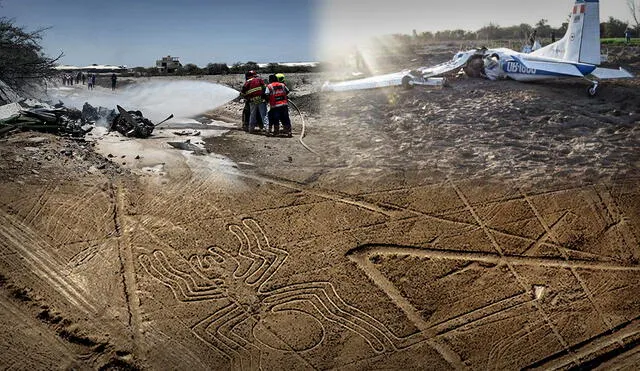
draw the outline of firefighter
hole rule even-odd
[[[250,113],[248,127],[248,133],[255,133],[255,128],[258,123],[258,117],[261,119],[262,123],[268,127],[267,112],[267,108],[263,98],[266,86],[263,80],[259,77],[255,71],[248,71],[245,75],[246,80],[241,90],[241,93],[245,100],[249,102],[250,109]]]
[[[250,107],[249,100],[245,99],[245,103],[242,114],[242,130],[246,132],[248,131],[250,114]],[[246,72],[248,73],[245,73],[245,82],[251,78],[250,72]],[[244,97],[245,96],[241,93],[240,92],[240,97]]]
[[[276,75],[269,75],[269,83],[266,87],[265,94],[268,98],[270,108],[269,115],[269,122],[273,130],[273,135],[279,135],[279,124],[282,122],[284,133],[287,137],[292,137],[291,128],[291,124],[288,109],[288,97],[289,90],[284,83],[278,81]]]

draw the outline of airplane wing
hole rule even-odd
[[[410,73],[410,70],[404,70],[400,72],[382,75],[373,76],[361,79],[330,83],[328,82],[323,85],[322,90],[327,91],[344,91],[359,90],[394,86],[398,86],[402,84],[402,78]]]
[[[369,89],[393,86],[399,86],[403,84],[403,78],[413,72],[407,69],[400,72],[382,75],[373,76],[361,79],[330,83],[329,81],[323,85],[322,90],[327,91],[345,91]],[[475,50],[457,53],[452,60],[430,67],[420,67],[413,71],[419,72],[418,76],[412,75],[415,78],[420,78],[425,79],[442,75],[454,71],[463,66],[471,56],[475,54]]]
[[[630,78],[634,77],[632,74],[621,67],[618,69],[601,68],[597,67],[591,74],[592,75],[599,79],[611,79],[626,78]]]
[[[417,69],[417,71],[421,72],[423,78],[434,77],[438,76],[454,71],[459,68],[463,67],[472,56],[476,53],[475,49],[469,51],[457,53],[452,60],[430,67],[422,67]]]

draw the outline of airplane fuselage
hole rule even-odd
[[[596,66],[591,64],[569,62],[553,58],[537,57],[529,54],[517,52],[510,49],[503,48],[499,49],[490,49],[485,52],[485,56],[497,56],[498,60],[498,75],[503,78],[508,78],[519,81],[532,81],[543,80],[566,77],[583,77],[589,74],[595,70]]]

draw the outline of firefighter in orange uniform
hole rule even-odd
[[[256,124],[258,124],[258,114],[262,120],[261,120],[266,127],[268,127],[267,108],[263,98],[266,87],[264,81],[259,77],[255,71],[248,71],[245,76],[247,78],[241,90],[241,95],[250,103],[250,113],[248,129],[249,133],[254,133]]]
[[[284,83],[278,81],[275,75],[269,75],[269,83],[265,90],[265,94],[268,98],[270,108],[269,113],[269,123],[273,130],[273,135],[279,135],[279,123],[282,122],[284,134],[289,137],[292,137],[291,128],[291,124],[288,109],[288,97],[289,90]]]

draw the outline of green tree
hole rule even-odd
[[[195,75],[202,74],[202,72],[200,68],[196,65],[191,63],[188,63],[182,67],[182,71],[188,75]]]
[[[550,37],[551,33],[553,29],[549,24],[548,26],[548,20],[546,19],[541,19],[535,24],[535,28],[537,31],[537,35],[543,37]]]
[[[230,72],[230,68],[228,67],[226,63],[209,63],[205,68],[207,74],[214,75],[227,74]]]
[[[630,13],[635,24],[636,36],[640,36],[639,34],[640,32],[640,0],[627,0],[627,3]]]
[[[566,34],[568,27],[569,23],[567,22],[563,22],[560,28],[555,29],[556,37],[561,37]]]
[[[244,72],[243,70],[244,68],[242,63],[241,62],[237,62],[233,64],[230,69],[230,73],[234,73],[235,74]]]
[[[622,21],[610,16],[607,22],[603,22],[601,25],[601,37],[610,38],[623,37],[625,32],[628,27],[628,23]]]
[[[276,73],[281,71],[282,70],[281,66],[277,63],[269,63],[265,69],[264,68],[264,72],[271,73]]]
[[[258,64],[257,63],[252,61],[248,61],[243,65],[243,69],[246,71],[253,70],[257,71],[260,69]]]
[[[52,77],[56,72],[53,68],[58,60],[62,57],[62,54],[55,58],[50,58],[45,55],[40,44],[43,34],[48,29],[44,28],[29,32],[23,27],[15,25],[14,20],[4,17],[0,17],[0,79],[10,86],[15,88],[19,88],[22,82],[27,79],[38,79]]]
[[[423,42],[430,41],[434,39],[434,36],[432,32],[424,32],[420,34],[419,35],[418,37],[421,42]]]
[[[497,26],[499,25],[493,23],[489,23],[489,25],[483,27],[477,32],[478,36],[478,38],[488,40],[499,39],[501,35],[500,30],[500,26]]]

